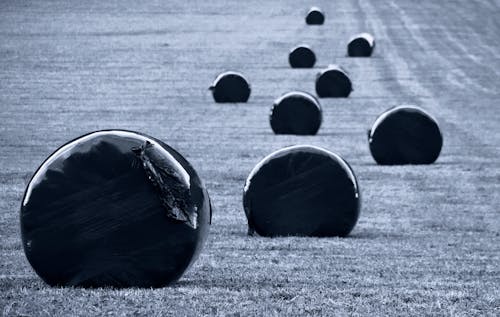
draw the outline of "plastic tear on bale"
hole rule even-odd
[[[293,91],[282,96],[275,101],[270,116],[270,122],[272,130],[276,134],[314,135],[317,133],[321,125],[322,119],[322,110],[319,101],[313,96],[304,92]]]
[[[348,76],[347,72],[337,65],[330,65],[328,68],[322,71],[317,75],[316,82],[315,86],[317,95],[321,98],[335,97],[336,98],[344,98],[348,97],[353,89],[351,81]]]
[[[322,11],[317,7],[312,7],[308,12],[306,16],[306,24],[311,25],[321,25],[324,23],[325,19],[325,17]]]
[[[251,172],[246,180],[243,197],[243,204],[248,223],[248,233],[252,235],[256,234],[267,237],[282,236],[310,236],[321,237],[338,236],[343,237],[348,235],[356,224],[360,210],[360,194],[356,178],[350,166],[339,156],[322,148],[306,145],[299,145],[281,149],[264,158]]]
[[[437,120],[421,108],[414,106],[400,106],[389,109],[377,118],[368,134],[369,148],[374,159],[378,164],[385,165],[424,164],[430,164],[436,161],[441,151],[443,143],[442,135]]]
[[[217,76],[212,85],[209,89],[212,91],[213,96],[214,100],[218,103],[242,103],[247,102],[250,96],[251,90],[250,84],[248,82],[242,74],[236,72],[228,71],[230,72],[225,72]]]
[[[347,52],[348,56],[353,57],[370,57],[373,53],[375,47],[375,43],[374,38],[371,34],[367,33],[362,33],[352,37],[349,41],[347,48]]]
[[[289,54],[289,63],[292,68],[312,68],[316,62],[316,58],[314,53],[310,47],[306,45],[301,45],[291,50]]]
[[[211,208],[208,193],[192,166],[175,150],[158,140],[140,133],[120,130],[108,130],[90,133],[68,143],[57,150],[38,169],[27,187],[21,209],[21,229],[23,245],[28,261],[39,276],[47,283],[54,286],[107,287],[159,287],[167,285],[179,279],[197,257],[208,234],[211,217]]]

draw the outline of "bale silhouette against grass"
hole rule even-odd
[[[323,24],[325,20],[325,16],[323,12],[317,7],[312,7],[308,12],[306,16],[306,23],[309,25],[321,25]]]
[[[26,190],[21,209],[21,228],[23,245],[28,261],[39,276],[47,283],[54,286],[108,287],[161,287],[176,281],[196,259],[207,236],[211,217],[211,208],[208,193],[194,169],[180,154],[167,145],[149,136],[129,131],[110,130],[90,133],[72,141],[60,148],[47,159],[36,172]]]
[[[294,91],[285,94],[275,101],[270,116],[270,122],[272,130],[276,134],[315,135],[321,126],[322,118],[322,110],[318,100],[313,96],[304,92]]]
[[[348,56],[353,57],[370,57],[373,53],[375,46],[375,42],[374,38],[371,34],[367,33],[362,33],[354,36],[350,39],[347,48],[347,52]]]
[[[289,55],[289,63],[292,68],[313,68],[316,62],[316,57],[313,51],[309,46],[305,45],[301,45],[292,49]]]
[[[229,71],[221,74],[217,76],[213,83],[209,88],[212,92],[214,100],[218,103],[242,103],[247,102],[250,96],[251,90],[250,85],[243,75],[237,72]]]
[[[321,98],[333,97],[335,98],[348,97],[353,89],[352,88],[352,84],[345,70],[343,70],[340,66],[336,65],[330,65],[328,68],[322,71],[317,75],[316,82],[315,86],[317,95]]]
[[[256,165],[247,178],[244,189],[243,202],[245,213],[247,217],[250,235],[257,234],[263,236],[271,237],[276,236],[315,236],[319,237],[336,236],[347,236],[355,226],[358,218],[360,207],[360,197],[356,177],[347,163],[339,156],[324,149],[308,145],[299,145],[281,149],[269,155]]]
[[[381,114],[376,120],[368,134],[368,138],[370,150],[373,157],[378,164],[385,165],[424,164],[430,164],[436,161],[442,149],[443,139],[438,123],[433,117],[424,110],[415,106],[398,106],[390,109]]]

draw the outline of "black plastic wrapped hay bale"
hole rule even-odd
[[[318,237],[337,236],[347,236],[355,226],[359,215],[360,207],[360,196],[356,177],[348,164],[339,156],[322,148],[306,145],[300,145],[281,149],[264,158],[251,172],[246,180],[243,197],[244,210],[247,217],[250,235],[257,234],[263,236],[271,237],[276,236],[314,236]]]
[[[214,100],[218,103],[242,103],[247,102],[250,96],[251,90],[250,84],[248,82],[242,74],[235,72],[229,71],[221,74],[217,76],[213,83],[209,88],[212,92]]]
[[[316,57],[313,51],[309,46],[305,45],[301,45],[292,49],[289,55],[289,63],[292,68],[313,68],[316,62]]]
[[[443,143],[442,135],[437,121],[429,114],[421,108],[413,106],[400,106],[389,109],[377,118],[368,134],[369,146],[372,156],[378,164],[385,165],[424,164],[430,164],[436,161],[441,151]]]
[[[272,129],[275,134],[315,135],[318,131],[321,125],[322,119],[322,110],[319,101],[313,96],[305,92],[293,91],[282,96],[275,101],[270,116],[270,124]]]
[[[374,38],[371,34],[367,33],[362,33],[354,36],[350,39],[347,48],[347,52],[348,56],[353,57],[370,57],[373,53],[375,46],[375,42]]]
[[[328,68],[322,71],[317,75],[316,82],[315,86],[317,95],[321,98],[326,98],[330,97],[339,98],[344,98],[348,97],[353,89],[351,81],[348,76],[347,72],[337,65],[330,65]]]
[[[312,7],[308,12],[306,16],[306,24],[311,25],[320,25],[324,24],[325,18],[325,16],[321,9],[317,7]]]
[[[59,286],[104,287],[159,287],[170,284],[180,278],[197,257],[208,234],[211,212],[209,196],[193,167],[175,150],[158,140],[140,133],[118,130],[109,130],[90,133],[68,143],[57,150],[39,167],[27,187],[22,204],[20,220],[23,245],[28,261],[39,276],[50,285]]]

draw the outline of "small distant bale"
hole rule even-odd
[[[316,62],[316,57],[313,51],[309,46],[305,45],[301,45],[292,49],[289,55],[289,63],[292,68],[313,68]]]
[[[442,149],[443,139],[437,120],[421,108],[414,106],[398,106],[390,109],[381,114],[376,120],[368,134],[369,147],[374,160],[381,165],[427,164],[435,163]]]
[[[220,103],[242,103],[247,102],[250,96],[251,90],[250,85],[247,80],[242,74],[233,71],[229,71],[221,74],[217,76],[213,83],[209,88],[212,92],[215,102]]]
[[[352,83],[348,76],[347,72],[337,65],[330,65],[328,68],[322,71],[317,75],[316,82],[315,86],[317,95],[321,98],[347,98],[350,94],[352,90]]]
[[[324,24],[325,18],[325,16],[323,12],[317,7],[312,7],[309,11],[306,16],[306,23],[309,25],[320,25]]]
[[[370,57],[373,53],[375,46],[375,42],[374,38],[371,34],[367,33],[362,33],[354,36],[350,39],[347,48],[347,53],[349,57]]]
[[[313,96],[307,93],[298,91],[293,91],[283,95],[275,101],[270,116],[270,124],[272,129],[275,134],[315,135],[318,131],[321,125],[322,119],[322,110],[319,101]]]

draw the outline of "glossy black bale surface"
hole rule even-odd
[[[336,65],[330,65],[329,67],[318,74],[316,80],[315,87],[317,95],[321,98],[326,98],[330,97],[337,98],[345,98],[349,96],[352,90],[352,84],[347,74],[343,69]]]
[[[370,151],[377,164],[388,165],[419,164],[430,164],[436,161],[441,151],[443,143],[442,135],[437,121],[430,115],[422,109],[414,106],[399,106],[388,110],[378,117],[368,134]]]
[[[315,236],[319,237],[334,236],[347,236],[355,226],[359,215],[360,207],[360,197],[356,178],[348,164],[339,156],[323,149],[311,146],[292,146],[275,152],[268,156],[253,169],[246,181],[243,198],[243,203],[249,226],[249,234],[257,233],[262,236]]]
[[[289,63],[292,68],[311,68],[315,65],[316,59],[314,52],[307,46],[303,45],[295,48],[290,52],[289,57]]]
[[[93,287],[161,287],[177,280],[198,256],[208,233],[211,216],[211,208],[208,193],[191,165],[177,152],[162,142],[142,134],[126,131],[111,130],[94,132],[76,139],[61,147],[42,164],[29,183],[24,196],[20,217],[23,246],[28,260],[38,275],[49,285]]]
[[[322,109],[317,99],[308,93],[295,91],[296,92],[290,92],[282,96],[275,101],[270,116],[270,124],[272,129],[275,134],[315,135],[318,131],[321,125],[322,119]]]
[[[312,7],[309,11],[306,16],[306,24],[311,25],[321,25],[324,23],[325,19],[325,17],[323,13],[320,9],[316,7]]]
[[[355,36],[351,38],[347,46],[347,52],[348,56],[353,57],[370,57],[373,53],[375,46],[375,42],[373,36],[367,33],[363,33]]]
[[[235,72],[226,72],[219,75],[215,80],[210,89],[212,92],[214,100],[218,103],[232,103],[247,102],[250,96],[251,90],[250,84],[248,82],[242,74]]]

